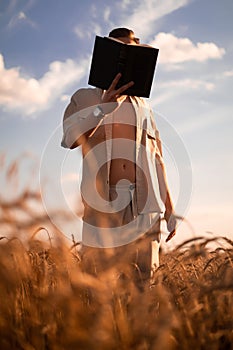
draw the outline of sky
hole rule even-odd
[[[22,166],[22,182],[27,185],[50,183],[43,194],[46,209],[56,203],[62,206],[65,197],[67,208],[71,208],[77,201],[78,196],[77,189],[80,182],[81,160],[79,151],[68,151],[60,147],[62,132],[61,122],[64,111],[72,94],[81,87],[87,87],[91,56],[95,35],[105,36],[115,27],[127,27],[133,29],[137,37],[143,42],[159,48],[159,57],[149,101],[154,111],[156,121],[163,142],[168,179],[178,215],[185,216],[186,220],[179,226],[177,235],[170,244],[173,245],[187,238],[206,234],[233,238],[232,216],[233,202],[233,172],[232,139],[233,43],[232,37],[233,29],[233,0],[126,0],[119,1],[33,0],[0,0],[0,119],[1,127],[0,150],[1,158],[8,164],[15,159],[20,159]],[[2,193],[6,188],[5,179],[1,175]],[[38,165],[38,171],[31,172],[31,163]],[[77,235],[77,227],[71,227],[69,231]]]

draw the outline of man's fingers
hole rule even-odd
[[[135,84],[134,83],[133,81],[130,82],[124,85],[117,90],[116,91],[116,95],[119,95],[125,91],[130,87]]]
[[[119,88],[120,89],[115,90],[116,87],[121,77],[121,73],[118,73],[112,82],[110,86],[107,91],[109,92],[107,93],[113,92],[114,90],[114,94],[117,95],[121,94],[123,92],[133,85],[134,83],[135,82],[131,81],[128,83]]]
[[[110,86],[107,91],[109,92],[113,90],[115,90],[115,88],[121,77],[121,73],[118,73],[114,79],[113,80]]]
[[[175,235],[176,234],[176,230],[173,230],[168,236],[165,241],[166,242],[170,241]]]
[[[109,88],[105,92],[102,98],[103,103],[114,101],[118,101],[122,93],[134,84],[134,82],[132,81],[124,85],[118,89],[116,91],[116,86],[118,83],[121,77],[121,73],[118,73],[114,79],[113,80]]]

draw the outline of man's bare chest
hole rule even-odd
[[[132,104],[129,99],[128,97],[126,101],[126,102],[122,103],[122,104],[119,109],[115,112],[113,116],[112,133],[112,138],[123,138],[133,140],[135,140],[136,130],[136,117],[134,109]]]

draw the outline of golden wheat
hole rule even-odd
[[[80,255],[79,244],[74,239],[71,247],[65,242],[43,213],[34,217],[29,208],[28,199],[40,201],[38,194],[28,192],[12,202],[1,201],[0,227],[2,232],[6,226],[8,234],[2,234],[0,244],[0,349],[7,350],[21,349],[25,350],[71,350],[87,349],[96,350],[133,349],[144,350],[148,349],[171,350],[195,349],[228,350],[233,348],[233,242],[226,238],[212,238],[211,240],[201,237],[185,242],[172,251],[161,254],[161,266],[155,271],[151,280],[141,290],[134,284],[128,269],[124,267],[119,259],[113,260],[103,272],[97,276],[86,271],[88,255]],[[16,206],[18,210],[29,210],[28,216],[23,220],[13,213]],[[42,230],[48,233],[48,241],[38,239],[38,233]],[[51,240],[50,232],[58,238]],[[211,248],[213,241],[216,248]],[[123,269],[125,274],[119,274]]]

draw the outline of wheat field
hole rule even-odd
[[[208,250],[206,240],[201,239],[188,245],[183,245],[174,251],[161,255],[161,266],[156,270],[150,283],[141,291],[135,286],[127,275],[122,279],[116,277],[117,265],[98,277],[88,275],[82,267],[85,256],[80,257],[75,245],[69,248],[62,241],[56,242],[56,246],[45,247],[44,243],[34,239],[23,243],[18,238],[2,239],[0,247],[0,294],[1,298],[0,313],[0,349],[147,349],[231,349],[233,341],[233,274],[232,261],[233,255],[232,242],[225,240],[227,248]]]
[[[233,241],[223,237],[207,239],[202,236],[185,242],[172,251],[162,252],[160,258],[161,263],[150,280],[140,289],[134,284],[127,269],[124,274],[119,274],[124,268],[119,260],[108,266],[105,271],[97,276],[89,274],[86,270],[87,257],[80,253],[78,242],[65,241],[43,212],[32,209],[31,201],[41,201],[38,193],[24,190],[18,198],[10,201],[1,199],[0,208],[0,301],[0,350],[7,350],[77,350],[81,349],[100,350],[130,349],[145,350],[153,349],[164,350],[209,349],[214,350],[233,349]],[[38,238],[42,231],[48,236],[47,240]],[[24,212],[23,217],[18,212]]]

